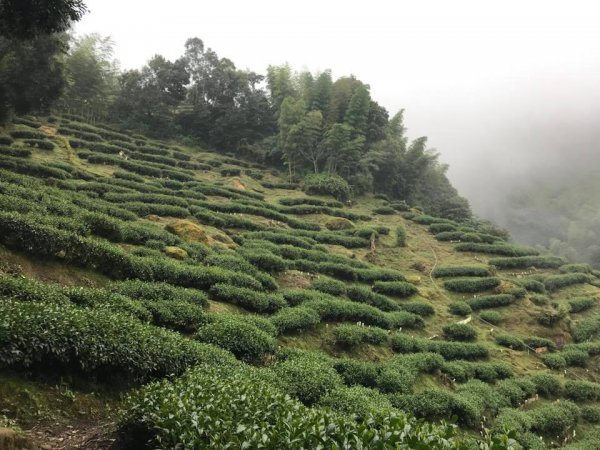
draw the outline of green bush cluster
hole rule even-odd
[[[444,286],[448,291],[463,293],[475,293],[494,289],[500,285],[500,279],[496,277],[482,277],[480,278],[462,278],[444,281]],[[473,308],[472,303],[471,306]]]
[[[349,349],[361,344],[366,343],[376,345],[380,345],[388,340],[388,335],[387,331],[381,328],[368,326],[363,326],[351,324],[341,324],[334,329],[333,334],[333,340],[335,344],[341,347]]]
[[[405,247],[406,245],[407,234],[404,225],[401,224],[396,227],[396,245],[399,247]]]
[[[591,279],[589,274],[583,273],[566,273],[568,274],[556,275],[552,275],[544,278],[543,282],[546,289],[547,290],[552,292],[561,288],[573,285],[578,284],[588,283]]]
[[[592,274],[592,268],[589,264],[583,263],[573,263],[571,264],[565,264],[559,267],[559,271],[563,273],[583,273]]]
[[[212,322],[200,328],[194,337],[199,341],[219,347],[229,351],[234,354],[237,358],[247,362],[258,362],[268,353],[274,352],[276,348],[276,340],[270,335],[253,324],[243,315],[225,314],[215,315]]]
[[[480,319],[484,320],[485,321],[494,325],[498,325],[502,322],[503,318],[502,314],[496,311],[482,311],[479,315]]]
[[[488,295],[477,297],[467,300],[467,302],[473,310],[478,310],[488,308],[493,308],[507,306],[515,301],[515,297],[510,294],[496,294],[494,295]]]
[[[152,384],[135,393],[128,401],[120,421],[121,433],[128,438],[131,444],[148,441],[153,448],[258,448],[299,450],[309,448],[344,448],[351,442],[359,448],[385,450],[408,446],[413,447],[421,445],[433,450],[465,448],[469,446],[480,446],[472,438],[458,434],[457,427],[445,424],[437,425],[422,422],[397,412],[387,413],[389,406],[380,396],[369,396],[369,392],[352,390],[341,392],[342,386],[333,387],[330,392],[338,395],[324,393],[322,398],[326,405],[340,410],[339,414],[318,408],[307,408],[285,394],[281,389],[265,381],[266,376],[260,370],[247,368],[233,369],[221,369],[200,366],[177,380]],[[343,415],[347,405],[357,405],[358,418]],[[504,449],[501,437],[481,444]],[[375,414],[370,411],[372,407],[384,408],[385,414]],[[200,430],[212,430],[208,434]],[[263,418],[258,423],[256,417]]]
[[[0,366],[26,368],[31,367],[42,368],[57,367],[61,370],[74,370],[108,376],[119,374],[141,381],[153,377],[181,373],[188,367],[203,362],[226,362],[230,360],[230,355],[211,346],[203,346],[172,332],[141,323],[133,318],[104,310],[82,309],[74,306],[4,300],[0,304],[0,313],[3,318],[0,328]]]
[[[486,253],[514,257],[538,255],[538,251],[532,248],[510,245],[502,243],[486,244],[488,243],[463,243],[457,244],[454,248],[458,251],[463,252]]]
[[[491,258],[489,264],[502,269],[514,269],[521,268],[523,269],[532,267],[541,268],[557,268],[563,265],[565,260],[562,258],[554,256],[521,256],[517,257]]]
[[[337,296],[341,296],[346,294],[346,284],[340,281],[327,277],[321,276],[313,281],[310,288],[332,295]]]
[[[408,297],[413,295],[417,293],[418,289],[414,285],[404,281],[376,281],[373,286],[373,291],[377,293],[385,295],[389,295],[399,297]]]
[[[583,297],[573,298],[568,300],[569,308],[571,313],[577,313],[585,311],[592,308],[597,304],[597,300],[595,298]]]
[[[318,174],[312,174],[304,178],[302,185],[302,189],[309,195],[330,195],[339,201],[347,201],[351,195],[350,187],[344,179],[337,175],[322,173]]]
[[[438,353],[448,360],[461,359],[470,360],[484,358],[488,357],[488,349],[483,345],[472,343],[453,342],[437,341],[409,336],[402,334],[397,334],[391,338],[392,349],[396,352],[401,353],[416,353],[429,352]]]
[[[442,371],[459,383],[463,383],[471,379],[477,379],[486,382],[491,382],[512,377],[513,375],[511,368],[507,364],[501,363],[473,362],[463,361],[459,361],[445,362],[442,368]]]
[[[595,315],[579,321],[571,325],[571,334],[575,342],[583,342],[588,340],[592,340],[600,331],[600,315]]]
[[[442,328],[445,338],[451,341],[473,341],[477,339],[477,330],[468,324],[454,323],[446,325]]]
[[[283,308],[271,317],[271,320],[277,328],[279,334],[301,331],[305,331],[313,328],[320,323],[320,317],[316,310],[303,306],[296,306],[298,307]]]
[[[284,298],[279,294],[266,293],[262,292],[258,292],[250,288],[241,287],[223,283],[216,283],[209,289],[212,296],[219,300],[238,305],[251,311],[262,313],[273,313],[282,308],[286,305]]]
[[[489,277],[491,274],[488,268],[484,266],[437,266],[432,272],[432,276],[437,278],[448,277]]]
[[[208,298],[205,292],[194,289],[180,287],[161,282],[147,282],[133,279],[124,281],[112,282],[108,287],[109,290],[136,299],[142,299],[150,301],[165,301],[178,300],[194,304],[203,307],[208,307]]]
[[[469,305],[468,303],[460,301],[461,302],[454,302],[450,304],[449,303],[448,310],[449,312],[454,315],[463,316],[467,316],[472,313],[472,309]]]

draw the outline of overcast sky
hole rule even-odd
[[[584,162],[599,152],[594,142],[600,135],[600,4],[594,1],[510,0],[497,1],[467,0],[276,1],[178,0],[165,1],[131,0],[85,0],[90,11],[76,27],[76,32],[111,35],[116,43],[116,55],[123,68],[137,68],[157,53],[173,59],[181,55],[186,38],[199,37],[220,55],[232,59],[237,66],[263,73],[268,65],[289,62],[294,68],[315,71],[331,68],[335,77],[352,74],[370,85],[372,96],[392,113],[405,107],[409,137],[427,136],[451,168],[449,174],[456,187],[471,200],[479,213],[487,214],[489,193],[502,186],[505,175],[510,173],[530,177],[532,168],[541,165],[563,167],[566,155]]]

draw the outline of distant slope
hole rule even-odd
[[[27,431],[38,426],[76,426],[83,434],[97,421],[115,422],[115,409],[126,409],[104,438],[120,436],[123,449],[149,441],[149,447],[219,448],[226,445],[274,448],[313,448],[319,441],[330,448],[346,448],[348,439],[357,439],[368,448],[394,448],[419,442],[430,448],[472,448],[474,436],[500,448],[548,448],[554,441],[594,448],[600,414],[599,360],[600,348],[600,274],[585,264],[572,264],[529,247],[510,244],[477,223],[457,223],[370,196],[357,198],[350,207],[325,196],[309,196],[274,172],[254,163],[170,142],[158,141],[101,126],[90,126],[69,115],[50,122],[45,118],[24,117],[0,132],[0,379],[11,380],[15,389],[1,393],[0,406]],[[73,406],[64,406],[51,392],[59,376],[71,380],[64,391],[73,394]],[[19,411],[18,396],[34,391],[47,414],[37,417],[30,402]],[[414,416],[436,422],[456,415],[459,428],[418,423]],[[86,402],[98,409],[81,419],[76,411]],[[92,389],[106,406],[99,406],[85,396]],[[167,377],[165,381],[136,390],[146,382]],[[126,392],[135,392],[125,403],[115,397]],[[519,445],[505,436],[510,429]]]

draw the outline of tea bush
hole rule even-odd
[[[417,293],[418,289],[413,285],[409,283],[402,281],[376,281],[373,286],[373,291],[380,294],[389,295],[399,297],[408,297],[413,295]]]
[[[386,330],[376,327],[370,327],[348,324],[341,324],[334,329],[333,334],[334,343],[339,346],[345,348],[351,348],[363,343],[367,343],[375,345],[379,345],[387,341],[388,337]]]
[[[310,288],[335,296],[341,296],[346,294],[346,287],[345,283],[336,280],[331,278],[321,276],[313,281]]]
[[[519,257],[493,258],[489,259],[489,264],[502,269],[510,269],[535,267],[538,268],[557,268],[563,265],[565,260],[563,258],[554,256],[521,256]]]
[[[303,180],[302,187],[305,192],[310,195],[330,195],[339,201],[347,201],[350,197],[350,187],[344,179],[337,175],[321,173],[322,174],[317,174],[309,175]]]
[[[565,359],[561,354],[555,353],[544,354],[541,358],[543,363],[550,369],[559,370],[563,369],[567,367],[567,363]]]
[[[483,277],[481,278],[475,278],[471,279],[467,278],[449,280],[444,282],[444,286],[448,291],[463,293],[474,293],[489,290],[498,287],[500,284],[500,279],[496,277]],[[470,303],[472,309],[474,305]]]
[[[341,413],[354,417],[359,420],[366,418],[370,414],[388,414],[392,412],[392,407],[390,402],[385,395],[378,391],[373,389],[361,386],[347,387],[343,386],[323,396],[319,403],[320,406],[329,408]]]
[[[546,277],[543,281],[545,288],[549,291],[554,291],[564,287],[570,286],[576,284],[588,283],[591,279],[589,274],[581,273],[567,273],[569,274],[557,275],[553,275]]]
[[[395,301],[383,295],[375,293],[370,288],[354,285],[349,285],[346,290],[346,294],[351,301],[368,304],[386,312],[399,310],[400,308],[399,304]]]
[[[399,309],[424,317],[428,317],[435,314],[435,310],[431,304],[423,302],[410,302],[406,303],[399,304]]]
[[[437,278],[446,277],[487,277],[491,275],[491,274],[488,268],[484,266],[437,266],[432,272],[432,276]]]
[[[472,313],[472,309],[469,305],[468,303],[460,301],[461,302],[454,302],[450,304],[449,303],[448,310],[449,312],[454,315],[463,316],[467,316]]]
[[[299,305],[298,307],[284,308],[279,311],[271,317],[271,320],[277,328],[279,334],[291,332],[304,331],[311,329],[320,323],[320,315],[313,309]]]
[[[477,332],[472,326],[465,324],[454,323],[443,326],[443,332],[446,339],[453,341],[473,341],[477,339]]]
[[[396,245],[399,247],[405,247],[406,245],[406,238],[407,236],[405,226],[401,224],[396,227]]]
[[[482,311],[479,315],[480,319],[484,320],[485,321],[494,325],[498,325],[502,322],[503,318],[502,314],[496,311]]]
[[[274,294],[259,292],[249,288],[242,287],[221,283],[217,283],[210,288],[210,292],[216,299],[238,305],[251,311],[262,313],[273,313],[285,306],[286,302],[282,296],[278,294]]]
[[[577,264],[578,263],[574,263],[572,264],[566,264],[559,267],[559,271],[563,273],[584,273],[591,274],[592,272],[592,267],[588,264],[581,263]]]
[[[579,321],[571,325],[571,334],[575,342],[582,342],[588,340],[590,340],[597,335],[600,331],[600,315],[596,315]]]
[[[570,313],[577,313],[585,311],[595,306],[597,302],[595,298],[581,297],[573,298],[568,301]]]
[[[538,251],[532,248],[511,245],[499,243],[494,244],[480,243],[462,243],[455,246],[455,250],[462,252],[466,252],[485,253],[516,257],[523,256],[529,256],[538,255]]]
[[[438,223],[433,223],[429,225],[429,231],[434,234],[437,234],[443,232],[456,231],[456,225],[455,225],[451,223],[440,222],[436,222]]]
[[[529,412],[532,424],[531,428],[534,432],[550,436],[556,436],[561,434],[572,428],[578,422],[580,415],[580,409],[575,403],[568,401],[561,401],[550,404],[541,405]]]
[[[230,354],[192,341],[172,332],[141,323],[136,319],[104,310],[84,309],[73,306],[4,300],[0,304],[0,313],[3,318],[0,328],[0,364],[4,367],[58,367],[62,370],[75,370],[107,376],[119,374],[141,381],[157,376],[182,373],[188,367],[203,362],[227,362],[231,360]]]
[[[556,397],[560,396],[562,392],[562,385],[559,379],[555,376],[550,373],[541,372],[533,375],[530,379],[534,384],[536,388],[536,392],[543,397],[549,398]]]
[[[215,345],[231,352],[238,358],[247,362],[259,362],[265,354],[274,352],[276,348],[276,340],[267,333],[247,321],[243,315],[217,315],[213,322],[201,327],[195,336],[196,339],[202,342]]]
[[[493,295],[488,295],[482,296],[467,300],[467,302],[473,310],[478,310],[488,308],[493,308],[505,306],[509,305],[515,301],[515,297],[510,294],[497,294]]]

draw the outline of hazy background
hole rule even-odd
[[[173,59],[181,55],[186,38],[199,36],[206,44],[241,67],[264,73],[267,65],[288,62],[296,68],[314,71],[332,68],[334,77],[353,73],[371,86],[372,96],[392,113],[405,107],[410,137],[428,135],[432,146],[442,152],[441,160],[450,164],[449,178],[471,202],[476,213],[510,226],[504,203],[509,193],[537,185],[560,186],[600,166],[599,140],[600,136],[600,7],[593,1],[376,1],[217,1],[171,0],[167,8],[163,2],[143,0],[86,0],[90,11],[76,28],[79,33],[97,32],[114,37],[117,57],[123,68],[139,67],[156,52]]]

